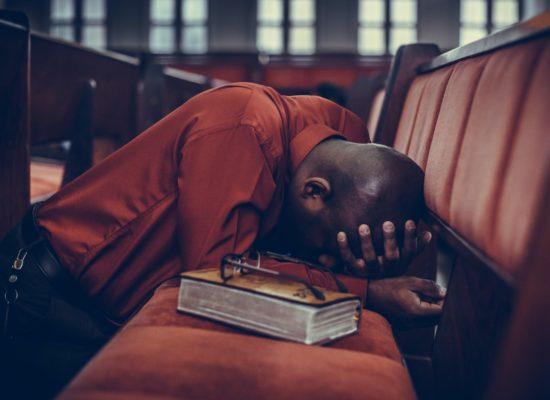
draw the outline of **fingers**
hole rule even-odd
[[[390,221],[386,221],[383,225],[384,248],[384,252],[385,260],[390,261],[397,261],[399,258],[399,249],[397,243],[394,224]]]
[[[407,220],[405,224],[404,237],[403,249],[402,253],[403,261],[411,260],[417,254],[418,244],[418,240],[416,232],[417,232],[416,225],[413,220]]]
[[[372,242],[372,238],[370,229],[367,224],[363,224],[359,226],[358,230],[360,238],[363,257],[364,260],[368,262],[376,259],[376,253]]]
[[[373,244],[371,231],[368,225],[363,224],[359,226],[358,230],[360,238],[363,260],[365,261],[366,271],[369,275],[373,275],[379,273],[380,268],[380,264],[377,257]]]
[[[422,287],[422,290],[416,292],[417,303],[413,310],[414,318],[419,319],[417,318],[424,319],[427,323],[429,318],[439,317],[442,314],[444,301],[443,302],[444,295],[443,288],[439,287],[435,282],[427,280],[417,279],[418,284]]]
[[[441,315],[443,308],[443,303],[441,302],[430,302],[421,300],[418,307],[418,316],[420,317],[433,316],[437,316]]]
[[[343,232],[339,232],[337,235],[337,241],[341,257],[344,262],[352,274],[358,276],[364,276],[365,272],[365,261],[361,259],[356,259],[351,250],[348,242],[347,235]]]
[[[446,294],[446,289],[435,282],[431,280],[422,279],[416,278],[414,283],[415,291],[423,297],[429,297],[430,299],[441,300],[445,298]]]
[[[432,239],[432,233],[428,231],[424,231],[418,235],[418,244],[417,253],[421,252],[424,248],[428,246]]]

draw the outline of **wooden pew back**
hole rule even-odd
[[[547,134],[550,118],[547,108],[547,94],[550,89],[550,12],[476,42],[436,57],[420,67],[416,62],[404,72],[392,71],[394,77],[403,79],[399,86],[387,87],[395,96],[384,104],[400,117],[392,121],[387,113],[385,123],[377,132],[379,140],[392,145],[415,160],[426,171],[425,198],[429,210],[425,220],[436,233],[437,265],[441,276],[448,276],[448,293],[442,318],[436,332],[431,351],[422,364],[424,383],[432,381],[432,394],[439,398],[480,398],[485,392],[510,321],[516,294],[523,294],[522,276],[531,274],[533,252],[548,260],[548,246],[540,241],[541,227],[539,223],[548,214],[543,200],[550,183],[550,141]],[[425,57],[427,48],[413,45],[401,52],[421,50],[415,59]],[[526,368],[533,360],[526,359],[517,369]],[[530,340],[527,332],[519,340]],[[397,126],[393,134],[387,126]]]
[[[142,78],[139,88],[138,110],[139,118],[139,131],[143,131],[194,96],[210,88],[215,84],[219,84],[222,82],[217,80],[211,81],[205,76],[154,63],[154,59],[145,57],[142,60]]]
[[[163,75],[162,106],[163,115],[166,115],[194,96],[210,88],[210,83],[205,76],[169,67],[165,67],[162,72]]]
[[[347,108],[349,109],[357,115],[364,121],[368,121],[374,102],[375,97],[379,91],[384,89],[387,78],[387,74],[375,74],[368,77],[362,76],[357,79],[348,91],[347,98]]]
[[[64,140],[70,139],[74,121],[75,109],[81,102],[82,93],[74,88],[81,88],[84,82],[91,79],[96,82],[94,105],[94,119],[93,123],[96,136],[114,138],[121,146],[136,135],[136,108],[137,86],[140,78],[139,59],[105,51],[98,51],[83,47],[77,44],[56,39],[33,32],[31,39],[32,57],[31,64],[31,81],[33,89],[31,98],[32,116],[31,134],[33,143]]]
[[[0,233],[0,239],[19,221],[29,205],[29,156],[28,152],[29,122],[29,26],[28,21],[24,14],[4,11],[0,11],[0,77]]]

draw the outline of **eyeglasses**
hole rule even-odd
[[[272,276],[276,276],[303,284],[314,296],[317,300],[325,300],[324,294],[318,289],[307,281],[299,277],[274,270],[265,268],[261,266],[261,260],[262,254],[258,251],[249,251],[242,254],[228,253],[222,259],[220,265],[220,276],[225,283],[236,274],[244,275],[252,272],[261,273]],[[341,292],[349,292],[344,284],[327,268],[292,257],[285,255],[272,252],[266,252],[265,255],[275,260],[289,262],[304,264],[309,268],[321,270],[330,274]]]

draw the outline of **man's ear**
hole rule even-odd
[[[305,180],[303,185],[301,194],[303,198],[307,201],[319,201],[324,202],[325,199],[331,195],[332,191],[329,181],[323,178],[319,177],[310,177]]]

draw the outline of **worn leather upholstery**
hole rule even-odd
[[[179,313],[174,309],[177,301],[178,284],[176,280],[161,286],[143,308],[87,366],[73,381],[61,396],[62,399],[108,399],[195,398],[200,399],[240,398],[284,399],[288,398],[345,399],[409,399],[415,396],[407,371],[403,365],[388,322],[378,314],[367,311],[363,312],[360,334],[336,341],[330,347],[308,346],[256,336],[230,327]]]
[[[371,141],[375,142],[375,134],[378,123],[382,109],[384,99],[385,95],[385,89],[380,89],[376,94],[373,99],[369,113],[367,122],[367,126],[369,134]]]
[[[428,207],[507,272],[517,276],[525,262],[535,230],[535,223],[543,212],[542,195],[547,183],[550,159],[548,96],[550,92],[550,44],[546,38],[540,38],[466,60],[420,76],[415,79],[408,94],[395,141],[395,147],[413,158],[426,171],[425,194]]]
[[[108,345],[80,374],[59,398],[64,399],[150,399],[154,398],[233,399],[408,399],[415,397],[406,371],[401,364],[387,358],[367,353],[302,345],[237,334],[174,326],[156,327],[135,327],[129,326],[112,340]]]
[[[174,306],[177,302],[179,280],[173,280],[160,287],[139,313],[129,322],[128,326],[176,326],[225,332],[247,334],[242,330],[237,329],[201,318],[197,318],[177,312]],[[401,363],[401,355],[394,341],[390,324],[380,315],[372,311],[364,310],[360,322],[360,329],[358,334],[334,342],[330,347],[358,351],[375,354]]]

